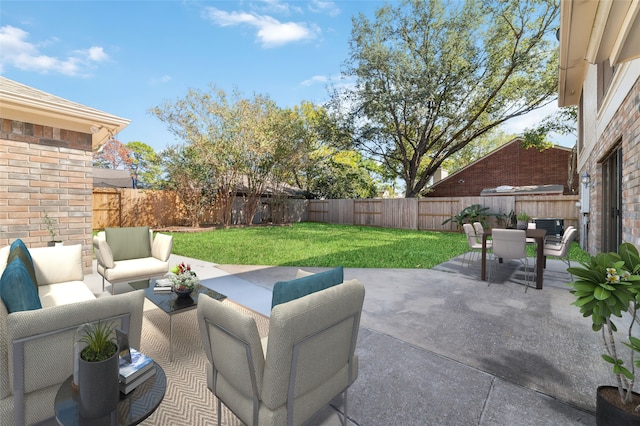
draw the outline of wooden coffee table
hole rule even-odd
[[[196,309],[199,295],[205,294],[214,299],[220,301],[226,299],[226,296],[213,290],[201,285],[198,290],[193,292],[190,297],[178,297],[174,292],[154,292],[155,278],[146,282],[146,287],[143,286],[142,282],[131,283],[130,285],[135,288],[144,288],[146,298],[152,302],[169,316],[169,334],[170,362],[173,362],[172,339],[173,332],[172,321],[173,315],[191,310]]]

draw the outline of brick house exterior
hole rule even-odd
[[[640,248],[640,42],[640,4],[636,2],[580,2],[564,0],[561,4],[559,95],[559,106],[578,105],[578,169],[584,183],[580,184],[581,202],[581,245],[592,254],[604,251],[616,251],[621,242],[630,242]]]
[[[431,197],[454,197],[479,196],[483,189],[494,188],[505,185],[512,186],[562,185],[564,189],[563,194],[570,194],[575,193],[578,179],[575,173],[572,182],[572,187],[569,187],[569,174],[572,150],[564,147],[554,147],[540,151],[536,149],[526,149],[521,146],[522,139],[517,138],[500,147],[478,160],[432,185],[431,190],[426,196]]]
[[[92,273],[92,151],[109,137],[101,129],[119,130],[128,124],[127,120],[62,99],[4,78],[0,76],[0,246],[6,246],[20,237],[28,247],[46,246],[51,239],[44,218],[45,212],[57,221],[57,238],[65,244],[82,244],[85,273]]]

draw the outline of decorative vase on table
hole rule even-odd
[[[105,360],[92,362],[79,358],[78,383],[81,415],[86,418],[96,418],[104,416],[115,410],[119,400],[118,375],[119,370],[118,361],[119,351],[116,344],[116,349],[115,353]]]
[[[196,289],[199,284],[199,280],[195,272],[191,270],[191,266],[183,262],[171,269],[171,273],[175,274],[171,277],[173,292],[174,291],[178,297],[190,297],[192,292]]]

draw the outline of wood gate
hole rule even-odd
[[[116,190],[98,190],[94,189],[92,198],[93,210],[93,217],[92,221],[93,229],[103,229],[106,227],[122,227],[122,194]]]

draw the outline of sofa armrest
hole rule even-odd
[[[158,233],[156,233],[152,246],[152,256],[155,258],[164,262],[168,261],[172,249],[173,237],[169,235]]]
[[[115,266],[112,252],[110,247],[106,240],[98,235],[93,238],[93,242],[94,252],[98,263],[105,268],[112,268]]]
[[[25,407],[25,394],[61,383],[73,373],[73,340],[76,329],[81,325],[102,320],[111,320],[129,334],[129,340],[132,347],[140,348],[143,315],[144,291],[140,290],[134,292],[82,302],[32,311],[15,312],[7,316],[7,338],[11,345],[8,352],[8,370],[10,387],[13,391],[14,401],[14,422],[23,423],[34,419],[23,419]],[[53,400],[51,406],[53,411]]]

